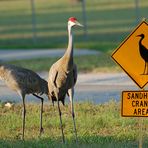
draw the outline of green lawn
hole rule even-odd
[[[82,56],[78,57],[74,57],[74,60],[77,65],[78,69],[78,72],[84,72],[82,73],[89,72],[118,72],[122,70],[114,63],[110,56],[110,54],[102,53],[103,54],[94,55]],[[35,59],[27,60],[16,61],[6,62],[9,64],[18,65],[16,66],[24,67],[30,69],[34,71],[49,71],[50,68],[52,64],[58,60],[58,58],[43,58],[39,59]]]
[[[14,0],[10,1],[0,1],[0,48],[10,49],[15,48],[53,48],[66,47],[67,41],[67,19],[71,16],[76,16],[79,21],[83,23],[81,7],[81,3],[73,4],[68,0],[62,0],[58,1],[50,0],[35,0],[36,18],[37,26],[36,24],[37,32],[37,36],[36,43],[33,42],[32,35],[32,24],[30,4],[30,0]],[[103,51],[112,51],[116,47],[118,43],[122,41],[133,28],[137,24],[136,21],[135,0],[94,0],[88,1],[86,0],[87,20],[88,34],[87,38],[84,37],[82,28],[75,28],[75,43],[76,47],[81,48],[88,48],[95,49]],[[140,12],[140,18],[144,17],[147,18],[148,0],[139,0]]]
[[[66,139],[66,144],[64,145],[61,144],[61,136],[57,106],[53,107],[49,104],[45,104],[44,108],[43,119],[44,133],[41,138],[38,137],[39,131],[39,104],[27,104],[26,109],[27,107],[26,125],[25,136],[25,140],[24,142],[20,140],[21,128],[21,114],[22,106],[16,103],[11,109],[5,108],[1,102],[0,109],[0,114],[1,118],[0,123],[0,147],[5,147],[10,148],[14,147],[17,148],[21,147],[28,148],[28,147],[32,148],[59,147],[65,147],[63,148],[70,147],[84,147],[91,148],[89,147],[98,148],[134,148],[138,147],[139,126],[139,122],[140,118],[125,118],[121,117],[120,112],[120,104],[112,100],[104,104],[99,105],[95,105],[90,103],[75,103],[76,120],[79,142],[77,146],[75,143],[74,138],[72,121],[70,111],[70,106],[66,105],[67,106],[61,108],[63,113],[62,118],[63,116],[63,123],[64,131]],[[144,118],[143,129],[143,148],[148,148],[148,140],[147,126],[148,122],[147,118]]]

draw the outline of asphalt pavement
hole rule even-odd
[[[25,49],[17,50],[2,50],[1,48],[0,53],[0,60],[3,61],[19,60],[26,59],[45,58],[44,57],[46,58],[49,57],[60,57],[64,54],[65,50],[66,49],[35,49],[29,50]],[[98,51],[86,49],[82,50],[78,49],[75,49],[74,52],[74,56],[91,55],[99,54],[100,52]]]
[[[78,79],[75,87],[75,91],[74,100],[77,102],[82,102],[87,101],[85,102],[99,103],[103,103],[108,101],[111,99],[113,99],[119,101],[121,98],[122,91],[129,90],[138,90],[138,88],[132,80],[124,73],[95,73],[81,74],[82,73],[78,74]],[[14,92],[7,87],[5,85],[3,82],[0,82],[0,100],[5,101],[9,100],[19,102],[21,102],[21,100],[19,96]],[[26,101],[29,102],[39,102],[39,100],[34,97],[35,96],[29,95],[27,96],[26,97]],[[48,76],[48,72],[42,72],[37,74],[41,75],[40,76],[47,80]],[[48,101],[46,96],[44,96],[46,102],[47,101]],[[68,102],[68,97],[67,100]]]
[[[75,87],[75,93],[74,100],[77,102],[81,102],[86,101],[96,103],[102,103],[107,101],[111,99],[114,99],[118,101],[121,99],[121,94],[123,90],[137,90],[139,89],[133,81],[124,73],[91,73],[85,74],[79,73],[77,83]],[[61,56],[63,55],[65,50],[63,49],[57,49],[49,50],[42,49],[40,50],[0,50],[0,60],[6,61],[11,60],[29,59],[43,57],[54,57]],[[18,102],[22,102],[19,96],[5,85],[4,82],[0,81],[0,100],[5,101],[9,100]],[[101,53],[93,50],[78,50],[78,49],[74,51],[74,55],[76,56],[92,54],[97,54]],[[31,95],[27,95],[29,96],[26,96],[26,101],[34,102],[38,102],[40,101]],[[45,79],[47,80],[48,76],[48,72],[40,72],[39,75]],[[47,102],[47,98],[45,95],[44,97]]]

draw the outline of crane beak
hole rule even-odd
[[[75,25],[82,27],[85,27],[77,21],[76,20]]]

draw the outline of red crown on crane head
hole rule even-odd
[[[70,17],[68,21],[74,22],[78,20],[74,17]]]

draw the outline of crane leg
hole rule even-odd
[[[77,133],[76,126],[75,119],[74,106],[73,101],[74,89],[72,88],[73,89],[69,89],[68,92],[71,104],[71,111],[73,120],[74,130],[76,139],[76,143],[78,143]]]
[[[62,140],[64,144],[65,143],[65,139],[63,130],[62,117],[61,118],[62,115],[60,107],[59,100],[57,101],[58,103],[58,108],[60,120],[60,124],[62,136]]]
[[[42,119],[43,107],[43,103],[44,99],[41,97],[35,94],[33,94],[34,96],[41,100],[41,104],[40,113],[40,133],[39,135],[40,137],[43,132]]]
[[[26,113],[25,100],[25,95],[21,95],[23,103],[23,107],[22,116],[22,140],[24,140],[24,136],[25,124],[25,119]]]

